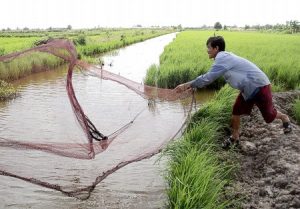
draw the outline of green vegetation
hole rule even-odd
[[[293,89],[298,87],[300,82],[300,47],[300,36],[297,34],[293,35],[281,34],[272,34],[252,32],[236,32],[220,31],[215,35],[221,35],[225,38],[226,44],[226,50],[248,59],[252,61],[268,75],[275,89]],[[206,41],[208,37],[214,35],[214,31],[186,31],[179,34],[175,40],[166,47],[164,52],[160,57],[160,67],[155,66],[149,67],[145,82],[146,84],[151,85],[157,84],[159,87],[172,88],[181,83],[194,79],[199,75],[208,71],[212,63],[208,58],[206,50]],[[224,81],[219,79],[208,87],[219,88],[224,85]]]
[[[164,154],[170,157],[168,168],[167,181],[169,186],[167,190],[168,198],[168,208],[185,208],[194,209],[198,208],[217,209],[225,208],[235,203],[233,200],[223,200],[224,186],[230,182],[230,173],[234,168],[231,163],[222,162],[219,158],[221,152],[216,144],[228,126],[228,120],[231,114],[231,105],[236,95],[234,90],[228,86],[224,86],[215,96],[214,99],[201,108],[192,118],[188,130],[183,136],[183,140],[179,140],[171,144],[166,150]]]
[[[134,43],[139,42],[164,34],[172,32],[172,30],[164,30],[142,29],[131,29],[129,30],[124,30],[120,31],[108,30],[98,34],[86,36],[85,44],[81,44],[76,46],[80,55],[83,57],[89,56],[93,56],[126,46]]]
[[[0,101],[3,100],[5,100],[16,96],[16,94],[17,90],[10,84],[4,81],[0,80]]]
[[[9,62],[0,62],[0,80],[11,81],[18,79],[33,73],[47,70],[56,68],[57,67],[63,64],[63,61],[58,58],[48,54],[35,52],[28,55],[22,56]]]
[[[42,38],[38,37],[17,37],[11,36],[13,37],[0,37],[0,55],[8,54],[14,52],[30,48],[34,46],[34,42]]]
[[[299,33],[300,31],[300,22],[296,20],[289,20],[291,21],[286,21],[286,24],[280,24],[272,25],[268,24],[264,25],[255,25],[253,26],[245,25],[244,29],[247,30],[254,30],[264,32],[282,33],[288,34]]]
[[[293,106],[293,110],[294,116],[299,124],[300,122],[300,99],[297,99],[294,104]]]
[[[156,28],[146,29],[142,28],[132,29],[109,29],[101,28],[103,29],[77,30],[40,30],[10,31],[4,31],[0,32],[0,55],[7,54],[12,52],[21,50],[33,47],[38,41],[56,38],[60,38],[69,39],[73,41],[76,46],[78,52],[80,57],[84,59],[95,61],[97,59],[91,59],[91,56],[96,56],[111,50],[120,48],[134,43],[143,41],[150,38],[169,33],[175,31],[172,29],[164,29]]]

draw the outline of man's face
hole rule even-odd
[[[210,42],[207,46],[207,52],[210,59],[215,58],[217,54],[219,51],[219,49],[217,45],[216,48],[214,48],[210,45],[212,44]]]

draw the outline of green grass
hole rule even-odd
[[[300,35],[278,34],[273,34],[253,32],[236,32],[220,31],[215,35],[221,35],[225,38],[226,44],[226,50],[248,59],[253,62],[267,74],[276,90],[294,89],[298,87],[300,82],[300,47]],[[177,35],[177,39],[165,47],[164,53],[160,57],[160,67],[150,67],[146,76],[145,83],[149,85],[154,85],[155,81],[161,87],[173,88],[179,84],[195,79],[198,76],[208,71],[214,61],[208,59],[206,45],[206,41],[209,37],[214,35],[215,31],[184,31]],[[224,84],[224,80],[220,79],[210,85],[211,88],[219,88]]]
[[[130,29],[132,30],[111,31],[107,31],[104,33],[99,34],[90,36],[86,36],[86,44],[81,45],[77,45],[76,47],[81,58],[85,59],[89,59],[91,62],[90,58],[100,54],[105,53],[112,50],[120,48],[139,42],[155,37],[172,32],[171,30],[162,30],[142,29],[144,30],[138,29]],[[92,61],[96,63],[96,60]]]
[[[169,145],[167,149],[162,153],[169,157],[166,177],[168,184],[167,195],[168,193],[168,208],[185,209],[197,209],[201,208],[212,209],[225,209],[236,203],[236,200],[227,200],[223,198],[224,188],[230,181],[230,175],[234,167],[231,163],[220,160],[218,141],[224,133],[224,128],[228,126],[226,122],[230,119],[231,111],[230,106],[237,93],[229,87],[225,86],[215,95],[214,99],[204,106],[200,110],[191,120],[188,130],[181,139]]]
[[[25,37],[21,38],[17,37],[0,37],[0,56],[6,54],[13,53],[11,52],[19,51],[33,47],[35,42],[36,41],[40,39],[40,37]]]
[[[51,55],[44,53],[34,52],[24,56],[21,56],[9,62],[0,62],[0,80],[11,81],[21,78],[36,72],[43,71],[56,68],[64,63],[64,61],[58,58]]]
[[[299,124],[300,124],[300,99],[297,99],[294,104],[293,107],[293,112],[294,116]]]
[[[15,88],[10,84],[4,81],[0,80],[0,101],[3,100],[4,100],[15,97],[17,92],[17,89]]]

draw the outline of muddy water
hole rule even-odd
[[[175,133],[180,127],[186,116],[188,101],[182,102],[169,102],[159,101],[149,106],[148,102],[125,87],[110,81],[103,81],[95,77],[87,76],[79,72],[75,72],[73,78],[74,88],[79,101],[88,116],[103,133],[108,135],[130,121],[140,113],[130,128],[118,136],[106,151],[98,155],[92,160],[81,160],[63,157],[34,150],[18,150],[0,147],[0,167],[4,170],[26,177],[33,177],[52,184],[58,184],[68,190],[90,186],[101,173],[123,161],[134,158],[141,154],[155,150]],[[80,200],[68,197],[59,192],[38,186],[10,177],[0,176],[0,208],[163,208],[166,201],[166,196],[164,190],[166,186],[162,174],[165,161],[156,162],[159,157],[155,156],[147,160],[130,164],[111,175],[98,185],[88,200]],[[62,68],[49,72],[39,73],[18,81],[15,85],[19,87],[21,96],[12,101],[0,104],[0,137],[14,139],[21,141],[82,143],[86,140],[83,133],[76,121],[69,103],[65,88],[66,69]],[[105,64],[104,68],[141,83],[146,73],[146,69],[153,63],[157,63],[164,46],[174,39],[175,34],[170,34],[127,47],[103,58]],[[201,102],[210,97],[212,93],[206,93],[199,95]]]

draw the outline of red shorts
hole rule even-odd
[[[241,93],[237,97],[234,105],[232,114],[235,115],[243,115],[245,114],[249,116],[254,105],[255,104],[259,109],[265,121],[268,123],[272,122],[276,117],[278,111],[274,108],[272,100],[271,88],[269,84],[265,86],[261,87],[257,94],[251,99],[246,101],[244,99]]]

